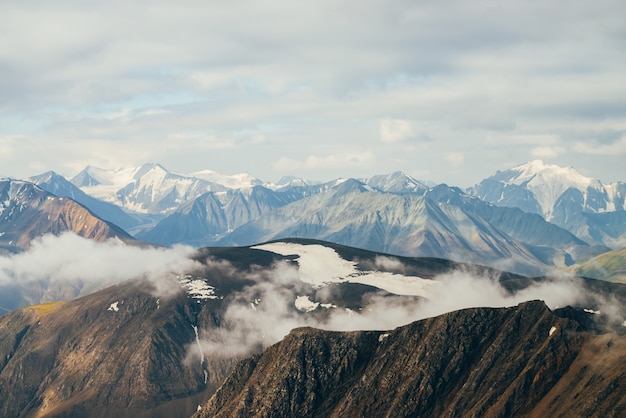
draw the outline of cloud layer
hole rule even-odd
[[[570,276],[554,277],[513,293],[504,289],[497,278],[478,274],[469,270],[451,272],[435,278],[436,285],[428,288],[428,299],[383,296],[378,294],[366,296],[361,310],[355,311],[335,306],[318,304],[313,313],[294,310],[296,298],[305,295],[306,290],[295,267],[279,263],[275,269],[253,278],[257,283],[232,296],[219,328],[201,332],[202,341],[189,347],[189,359],[202,355],[219,356],[246,355],[278,342],[294,328],[307,326],[338,331],[365,330],[388,330],[422,319],[461,309],[475,307],[507,307],[531,300],[542,300],[552,309],[574,305],[598,309],[609,316],[616,324],[622,324],[626,313],[619,304],[585,290],[580,279]],[[403,270],[396,259],[393,263],[393,270]],[[383,259],[376,261],[386,265],[391,264],[391,259]],[[311,296],[311,302],[318,302]]]
[[[540,155],[554,163],[577,167],[588,175],[607,181],[618,180],[625,149],[622,143],[626,127],[626,35],[623,29],[624,2],[619,0],[574,1],[563,4],[520,1],[501,3],[488,0],[431,2],[411,1],[281,2],[153,1],[148,5],[116,1],[99,4],[70,1],[41,4],[22,2],[4,5],[0,20],[0,151],[1,175],[24,177],[49,168],[70,174],[88,164],[110,168],[157,160],[174,171],[187,172],[208,168],[223,172],[246,171],[270,181],[288,173],[327,180],[338,176],[366,176],[400,169],[420,177],[467,186],[495,172]],[[521,137],[553,138],[550,143],[529,144]],[[364,154],[372,158],[354,158],[343,164],[347,156]]]
[[[21,288],[26,299],[33,304],[49,300],[70,298],[127,280],[139,278],[148,279],[155,287],[155,291],[163,296],[172,292],[174,287],[177,292],[180,288],[175,277],[200,266],[189,257],[195,251],[192,247],[178,246],[171,248],[137,247],[129,246],[115,239],[102,243],[80,237],[72,233],[66,233],[59,236],[47,235],[34,241],[27,252],[11,255],[0,256],[0,288]]]

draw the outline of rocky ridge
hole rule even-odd
[[[295,330],[282,341],[258,355],[242,361],[219,390],[193,418],[249,416],[349,417],[372,416],[404,417],[421,416],[619,416],[626,411],[626,369],[625,338],[612,334],[596,335],[584,330],[580,323],[560,316],[558,312],[551,312],[542,302],[533,301],[511,308],[476,308],[459,311],[420,321],[389,331],[371,331],[340,333],[307,328]]]

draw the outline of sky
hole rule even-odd
[[[21,178],[52,170],[70,177],[88,165],[104,168],[130,167],[154,161],[179,174],[209,169],[225,174],[245,172],[269,182],[288,175],[324,181],[340,177],[367,177],[399,170],[423,180],[468,187],[500,170],[539,158],[547,163],[574,167],[584,175],[608,182],[626,180],[626,25],[626,2],[618,0],[552,2],[528,0],[422,1],[415,0],[225,1],[39,1],[4,2],[0,16],[0,176]]]

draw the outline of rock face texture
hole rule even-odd
[[[13,180],[0,181],[0,248],[6,249],[10,251],[19,251],[29,247],[33,239],[49,233],[58,235],[64,232],[73,232],[82,237],[102,241],[113,238],[128,242],[135,241],[132,237],[115,225],[104,221],[73,200],[52,195],[32,183]]]
[[[160,300],[146,292],[134,291],[127,286],[118,286],[67,303],[51,303],[17,311],[0,318],[0,387],[0,416],[7,417],[31,416],[46,417],[58,416],[71,417],[168,417],[183,413],[189,415],[196,409],[199,402],[214,392],[227,374],[234,361],[229,362],[221,359],[185,362],[187,347],[195,342],[194,326],[209,327],[212,319],[208,310],[182,295],[169,300]]]
[[[267,349],[264,353],[242,361],[220,389],[194,417],[231,417],[254,416],[342,417],[489,416],[623,416],[626,410],[626,340],[612,333],[599,335],[584,331],[580,323],[554,314],[541,302],[533,301],[511,308],[480,308],[463,310],[424,320],[387,332],[330,332],[307,328],[295,330],[281,342]]]

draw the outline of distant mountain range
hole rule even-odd
[[[626,212],[624,208],[625,185],[621,183],[607,184],[582,176],[574,170],[533,161],[496,174],[468,190],[442,185],[431,186],[400,172],[363,179],[338,179],[324,184],[287,177],[277,184],[268,183],[247,174],[226,176],[207,170],[188,175],[171,173],[159,164],[146,164],[135,168],[110,170],[88,167],[70,180],[51,172],[28,179],[50,193],[75,200],[101,219],[125,230],[137,239],[161,245],[181,243],[199,247],[209,245],[248,245],[272,239],[295,237],[320,239],[363,248],[409,256],[429,256],[490,265],[526,274],[540,274],[552,268],[569,266],[609,250],[626,247]],[[4,232],[7,237],[12,233],[5,227]]]

